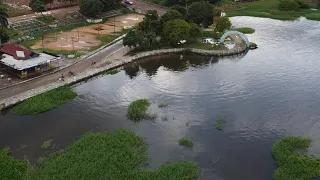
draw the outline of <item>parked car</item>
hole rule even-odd
[[[133,5],[133,1],[129,0],[125,0],[125,4]]]

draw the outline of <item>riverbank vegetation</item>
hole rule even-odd
[[[277,142],[272,146],[272,154],[275,161],[278,167],[274,175],[274,180],[291,180],[295,179],[304,180],[308,180],[314,178],[320,178],[320,158],[314,158],[305,154],[311,142],[311,139],[300,137],[293,137],[291,136],[283,138]]]
[[[221,118],[220,118],[217,120],[216,127],[217,130],[223,130],[223,127],[225,122],[225,118],[223,117]]]
[[[225,13],[229,16],[247,16],[262,17],[275,19],[286,20],[294,20],[302,16],[312,20],[320,20],[320,9],[311,10],[312,6],[311,1],[307,0],[266,0],[264,1],[247,2],[239,3],[234,3],[231,5],[222,6],[221,9],[226,9]]]
[[[237,28],[234,30],[241,32],[245,34],[253,34],[255,31],[255,29],[247,27],[239,27],[241,28]]]
[[[180,139],[179,140],[179,145],[184,146],[190,148],[194,146],[194,143],[191,139],[187,138],[182,138]]]
[[[209,27],[213,22],[213,16],[214,8],[209,2],[193,2],[188,8],[188,16],[185,14],[187,10],[181,6],[175,6],[167,11],[167,12],[160,17],[157,13],[157,11],[151,10],[148,11],[143,21],[139,23],[138,27],[128,32],[128,33],[123,40],[123,45],[135,48],[136,53],[137,52],[148,50],[171,48],[195,48],[207,50],[220,49],[224,48],[218,45],[217,44],[217,40],[213,40],[220,38],[223,33],[231,27],[231,23],[228,17],[220,18],[216,25],[216,26]]]
[[[16,160],[11,156],[10,155],[10,150],[9,148],[5,148],[1,150],[0,151],[0,174],[1,180],[22,180],[26,171],[28,167],[28,166],[24,161]]]
[[[155,114],[151,114],[147,112],[149,107],[151,103],[148,99],[140,99],[133,101],[129,106],[127,111],[127,115],[126,115],[128,119],[135,121],[148,120],[153,120],[158,116]]]
[[[38,164],[28,166],[25,162],[16,160],[8,155],[9,150],[0,150],[0,159],[1,175],[2,179],[29,180],[75,179],[129,179],[133,180],[150,179],[174,179],[178,180],[182,179],[195,180],[200,176],[201,170],[196,164],[188,161],[180,161],[167,163],[163,165],[158,169],[154,170],[146,169],[141,169],[141,167],[146,165],[148,160],[147,149],[147,145],[143,138],[128,130],[120,130],[113,132],[103,132],[95,133],[91,132],[87,133],[71,145],[63,152],[59,152],[52,154],[46,158],[41,158]]]
[[[73,99],[78,95],[73,91],[72,90],[70,86],[63,86],[43,93],[39,95],[30,98],[15,106],[9,111],[13,113],[13,114],[22,115],[32,114],[36,114],[51,110],[52,109],[62,104],[64,104]]]

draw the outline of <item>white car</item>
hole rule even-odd
[[[133,1],[129,0],[125,0],[125,3],[131,5],[133,5]]]

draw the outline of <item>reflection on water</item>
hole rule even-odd
[[[277,140],[286,135],[299,135],[313,137],[313,142],[310,153],[320,156],[320,98],[320,83],[319,79],[320,65],[320,38],[320,23],[303,19],[295,21],[282,21],[266,19],[245,17],[237,17],[232,19],[234,26],[247,26],[255,29],[256,33],[248,35],[249,39],[258,44],[259,48],[237,57],[229,57],[221,58],[190,55],[181,60],[179,54],[147,58],[138,63],[133,63],[125,66],[123,71],[115,75],[107,75],[93,80],[74,88],[79,94],[83,94],[84,98],[78,98],[52,111],[37,115],[19,117],[10,114],[0,117],[0,148],[9,145],[13,151],[14,156],[23,159],[24,155],[33,162],[44,153],[40,148],[41,144],[46,140],[50,139],[61,148],[65,147],[87,131],[92,130],[113,130],[119,128],[128,128],[145,137],[149,145],[150,168],[156,167],[165,162],[175,160],[192,160],[205,170],[204,179],[225,180],[271,180],[275,167],[271,154],[271,146]],[[147,121],[140,123],[133,123],[125,118],[127,107],[130,103],[139,98],[148,98],[153,102],[149,110],[158,114],[158,118],[155,122]],[[185,136],[194,140],[195,145],[191,150],[178,146],[178,139]],[[223,131],[217,131],[215,127],[216,121],[221,117],[226,117],[226,122]],[[169,107],[160,109],[156,105],[166,103]],[[19,151],[21,144],[29,145],[25,150]],[[167,116],[169,121],[162,121],[161,116]]]

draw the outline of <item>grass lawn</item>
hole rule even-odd
[[[147,112],[149,107],[151,103],[148,99],[139,99],[134,101],[129,105],[127,113],[127,115],[126,115],[128,119],[135,121],[140,121],[145,119],[148,120],[153,120],[156,118],[156,114],[150,114]]]
[[[241,32],[245,34],[253,34],[255,31],[255,29],[247,27],[240,27],[242,28],[237,28],[234,30]]]
[[[147,149],[147,145],[143,138],[131,131],[121,129],[114,132],[102,132],[96,133],[90,132],[85,134],[81,138],[66,149],[66,151],[53,154],[47,158],[41,158],[39,164],[27,167],[25,163],[15,160],[0,150],[0,157],[1,173],[5,173],[4,180],[14,179],[17,180],[51,180],[55,179],[68,180],[96,180],[100,179],[109,180],[159,180],[196,180],[200,175],[201,171],[199,167],[193,163],[188,161],[181,161],[166,163],[156,170],[148,169],[141,169],[142,166],[146,165],[148,160]]]
[[[310,146],[311,140],[307,138],[288,136],[290,137],[285,137],[277,142],[272,146],[272,154],[276,163],[278,167],[274,174],[274,180],[309,180],[313,178],[320,178],[320,160],[318,157],[317,159],[304,154],[306,153],[309,146]]]
[[[320,10],[312,11],[314,10],[305,9],[297,11],[282,11],[278,10],[278,0],[261,0],[261,1],[238,3],[231,5],[234,7],[227,10],[226,11],[227,15],[230,16],[248,16],[263,17],[275,19],[286,20],[294,20],[301,16],[303,16],[309,19],[316,20],[320,20]]]
[[[51,90],[36,96],[32,97],[13,107],[10,111],[14,114],[21,115],[32,114],[36,114],[48,111],[75,98],[77,95],[76,93],[72,91],[71,87],[67,86],[63,86],[65,87],[60,87],[56,89]]]

